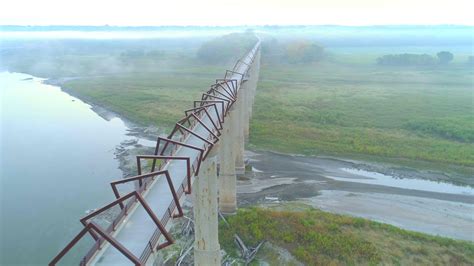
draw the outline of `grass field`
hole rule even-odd
[[[271,208],[262,208],[240,209],[237,215],[228,217],[228,226],[224,222],[220,223],[219,241],[224,249],[234,256],[238,256],[233,239],[236,232],[248,246],[256,246],[260,241],[265,240],[289,250],[292,255],[307,265],[380,265],[469,265],[474,259],[474,245],[468,242],[458,241],[404,230],[396,227],[359,218],[333,214],[314,209],[295,203],[289,203],[288,205]],[[265,249],[257,257],[272,257],[276,258],[279,256],[265,256]]]
[[[282,65],[262,68],[252,125],[251,144],[256,147],[309,155],[324,154],[380,157],[398,160],[419,160],[439,163],[474,166],[474,131],[472,69],[460,64],[443,67],[410,68],[380,67],[373,64],[374,57],[350,58],[337,56],[322,63],[310,65]]]

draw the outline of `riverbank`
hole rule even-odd
[[[225,220],[220,217],[219,230],[219,240],[221,248],[223,262],[241,265],[246,263],[242,250],[236,243],[236,234],[249,250],[260,246],[250,265],[357,265],[377,264],[400,265],[469,265],[474,259],[474,243],[420,233],[406,230],[390,225],[352,216],[335,214],[314,208],[310,205],[298,202],[271,202],[249,207],[240,208],[235,215],[226,216]],[[160,251],[160,263],[167,266],[175,265],[180,261],[182,266],[193,262],[193,238],[192,223],[188,218],[175,220],[171,231],[176,241],[174,245]],[[189,196],[184,207],[185,217],[192,217],[192,211]]]
[[[93,98],[88,97],[68,88],[65,84],[66,83],[73,80],[78,80],[84,78],[91,78],[89,77],[64,77],[62,78],[48,78],[43,80],[43,83],[50,85],[57,86],[64,92],[76,98],[80,99],[85,103],[91,106],[91,109],[98,115],[108,121],[114,118],[118,118],[123,121],[125,125],[129,128],[129,133],[126,135],[147,139],[151,141],[156,140],[157,136],[161,135],[166,133],[165,129],[150,125],[148,126],[139,125],[138,123],[131,120],[124,114],[111,110],[101,105],[96,103]]]
[[[50,85],[57,86],[64,92],[78,99],[91,106],[91,110],[104,119],[104,120],[109,121],[112,119],[117,118],[124,122],[127,129],[126,135],[134,138],[117,144],[114,152],[115,158],[119,163],[119,168],[122,172],[124,177],[132,176],[137,174],[136,155],[150,154],[153,153],[157,137],[161,135],[165,134],[165,130],[152,126],[144,127],[130,120],[124,115],[107,109],[100,105],[96,104],[93,100],[74,92],[73,90],[69,90],[63,83],[73,80],[81,79],[83,77],[65,77],[63,78],[51,78],[43,80],[43,83]]]
[[[458,173],[449,173],[431,170],[423,170],[386,163],[379,163],[333,157],[311,157],[300,155],[288,155],[271,152],[258,152],[246,151],[246,158],[253,171],[247,173],[247,177],[238,181],[239,206],[251,206],[268,202],[267,198],[275,198],[284,202],[292,201],[305,203],[320,209],[337,213],[348,214],[387,223],[411,230],[417,230],[431,234],[436,234],[473,241],[473,237],[466,233],[474,223],[467,213],[471,210],[474,199],[472,195],[425,189],[407,189],[416,184],[409,181],[429,180],[440,182],[450,182],[460,179],[462,184],[474,185],[472,178]],[[152,149],[137,145],[127,145],[130,147],[121,147],[118,156],[124,176],[129,176],[136,173],[135,160],[134,156],[140,153],[151,153]],[[343,171],[340,169],[351,169],[384,175],[395,180],[400,183],[408,182],[405,187],[398,187],[393,184],[374,184],[360,183],[360,175]],[[156,139],[151,130],[138,126],[129,121],[128,125],[133,127],[131,135],[142,136],[151,136],[151,143]],[[106,118],[113,116],[122,116],[90,103]],[[420,185],[428,187],[437,185],[428,182]],[[336,180],[329,178],[336,176],[348,180]],[[357,209],[353,206],[352,202],[359,202]],[[428,221],[425,217],[435,217]],[[457,204],[462,205],[458,209]]]
[[[116,105],[124,100],[122,95],[115,95],[113,99],[103,98],[107,95],[118,93],[114,89],[108,87],[119,81],[112,82],[107,79],[125,79],[119,83],[125,82],[124,87],[136,86],[130,83],[129,77],[122,78],[118,77],[95,76],[90,78],[94,81],[83,81],[77,77],[50,79],[49,82],[59,85],[66,92],[82,99],[92,106],[96,111],[107,119],[110,113],[114,116],[118,116],[131,127],[138,127],[139,134],[148,138],[154,138],[158,135],[166,133],[170,126],[174,124],[180,117],[177,105],[169,106],[172,101],[181,95],[181,89],[173,94],[168,85],[152,92],[147,89],[142,92],[150,98],[147,102],[141,103],[142,96],[130,107],[127,102],[122,105]],[[417,171],[417,178],[425,178],[430,180],[448,182],[455,184],[474,186],[473,167],[446,163],[427,161],[422,158],[410,159],[401,157],[395,158],[384,156],[376,156],[368,154],[359,154],[341,153],[328,156],[329,152],[319,151],[318,158],[345,158],[342,160],[354,162],[358,168],[386,174],[396,173],[400,178],[409,177],[413,171]],[[275,138],[271,147],[264,143],[260,143],[259,139],[261,126],[255,124],[258,117],[252,120],[250,141],[248,148],[252,150],[259,150],[282,151],[281,142],[277,141],[279,137]],[[303,152],[302,156],[309,156],[306,149],[296,149],[292,148],[287,150],[283,154],[299,151]],[[146,123],[139,117],[147,113],[154,122]],[[166,109],[156,109],[148,103],[157,100],[154,105],[166,107]],[[166,80],[156,80],[157,85],[170,82],[167,77],[162,77]],[[186,98],[186,102],[195,92],[194,88]],[[463,153],[467,152],[464,145],[459,151]],[[186,82],[184,86],[188,89],[191,85]],[[148,110],[141,110],[146,106],[150,106]],[[255,107],[258,116],[258,102]],[[183,107],[187,104],[181,100]],[[139,97],[136,95],[128,95],[131,97]],[[267,139],[274,139],[270,135]],[[287,140],[293,139],[286,136]],[[124,92],[127,96],[130,92]],[[466,155],[471,154],[468,150]],[[168,117],[164,118],[165,113]]]
[[[385,169],[384,174],[376,171],[371,162],[368,167],[362,161],[349,161],[333,158],[310,157],[279,154],[268,152],[252,152],[246,151],[246,158],[253,171],[248,171],[245,178],[241,178],[238,182],[238,202],[241,207],[245,207],[278,202],[290,202],[303,203],[322,210],[365,218],[394,225],[400,228],[465,240],[474,241],[472,230],[474,223],[474,190],[471,186],[458,186],[448,183],[443,183],[441,178],[435,182],[437,176],[426,178],[428,173],[405,169]],[[383,165],[378,165],[376,169],[380,169]]]
[[[470,242],[458,241],[405,230],[392,226],[364,219],[342,215],[338,215],[314,209],[307,205],[294,203],[284,204],[267,204],[257,208],[240,209],[235,216],[227,217],[227,222],[220,222],[220,235],[221,246],[233,258],[240,258],[239,252],[234,242],[234,237],[237,233],[248,247],[255,247],[262,241],[269,242],[259,252],[256,257],[256,261],[261,265],[278,263],[280,257],[288,265],[348,265],[356,264],[409,265],[470,265],[474,258],[474,244]],[[286,256],[280,250],[289,251],[292,256]]]

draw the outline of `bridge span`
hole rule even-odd
[[[154,154],[137,156],[137,175],[111,182],[111,189],[117,199],[80,219],[84,227],[71,242],[52,259],[50,265],[61,264],[61,259],[84,237],[89,236],[94,239],[94,243],[80,261],[79,265],[152,265],[157,258],[157,252],[174,243],[173,237],[169,232],[170,220],[183,216],[181,205],[186,194],[192,194],[195,224],[194,265],[220,265],[220,248],[218,240],[218,211],[231,214],[236,212],[236,175],[243,174],[245,170],[243,155],[245,139],[248,139],[250,118],[259,74],[260,60],[260,41],[252,49],[236,62],[232,70],[227,70],[223,78],[218,80],[193,103],[193,107],[185,111],[185,116],[177,122],[168,137],[158,137]],[[100,216],[108,216],[111,224],[105,225],[97,221]],[[219,178],[217,174],[217,166],[219,162]]]

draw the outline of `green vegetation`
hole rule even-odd
[[[437,59],[427,54],[411,54],[407,53],[401,54],[395,54],[385,55],[381,57],[377,58],[377,64],[381,65],[390,66],[427,66],[437,64],[445,65],[449,63],[454,60],[454,56],[451,52],[445,51],[441,51],[436,54],[437,55]]]
[[[178,120],[184,116],[184,110],[191,107],[192,101],[198,98],[200,95],[209,84],[209,80],[214,80],[221,69],[216,70],[211,67],[203,67],[197,73],[193,74],[191,69],[183,67],[179,71],[139,73],[128,73],[108,75],[103,77],[73,80],[66,83],[66,91],[97,104],[124,116],[131,120],[144,125],[155,125],[167,129],[171,128],[174,124]],[[208,69],[207,74],[202,73]],[[210,73],[216,73],[213,77]],[[183,73],[180,71],[191,71]]]
[[[392,66],[415,66],[432,65],[436,62],[435,58],[427,54],[411,54],[405,53],[403,54],[387,55],[377,58],[377,64],[381,65]]]
[[[437,53],[438,60],[440,64],[447,64],[453,60],[454,56],[451,52],[446,51],[442,51]]]
[[[447,164],[474,166],[474,147],[471,136],[472,132],[472,69],[465,67],[462,63],[444,68],[431,67],[419,68],[385,68],[369,64],[374,56],[335,56],[318,64],[263,66],[251,127],[251,143],[253,147],[308,155],[329,154],[339,156],[371,156],[381,158],[390,158],[398,162],[402,160],[419,160],[432,162]],[[430,127],[426,123],[436,123],[436,127]]]
[[[436,118],[425,120],[420,120],[418,121],[414,120],[407,123],[406,126],[407,129],[445,138],[467,143],[474,143],[474,116],[466,116],[464,117],[460,116],[455,118]]]
[[[467,62],[468,65],[473,66],[474,66],[474,56],[469,56]]]
[[[252,31],[248,31],[244,33],[234,33],[222,36],[208,41],[202,44],[202,45],[197,52],[197,57],[205,62],[216,63],[221,63],[226,62],[233,63],[252,48],[258,40]]]
[[[291,64],[304,63],[316,62],[323,59],[325,55],[324,47],[313,41],[303,39],[280,41],[274,38],[270,38],[265,40],[262,44],[262,61],[265,63],[293,63]]]
[[[240,209],[236,215],[227,218],[230,227],[221,221],[219,229],[219,238],[222,248],[233,255],[237,256],[233,237],[236,232],[248,246],[256,246],[260,241],[265,240],[289,250],[297,259],[308,265],[396,264],[401,265],[469,265],[474,259],[474,244],[467,242],[454,240],[405,230],[389,225],[371,221],[365,219],[333,214],[303,206],[288,206],[287,209],[303,209],[303,211],[280,211],[260,208]]]

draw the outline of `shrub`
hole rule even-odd
[[[437,53],[437,56],[440,64],[447,64],[452,61],[454,57],[453,54],[447,51],[442,51]]]
[[[474,56],[469,56],[467,60],[467,64],[473,66],[474,66]]]
[[[432,65],[436,62],[435,58],[427,54],[411,54],[405,53],[403,54],[385,55],[381,57],[377,58],[377,64],[381,65],[390,66],[417,66]]]
[[[297,40],[299,41],[294,41],[287,44],[285,48],[285,56],[286,60],[290,63],[307,63],[312,62],[319,61],[323,58],[324,52],[324,48],[318,44],[314,43],[304,40]]]
[[[197,53],[197,57],[201,60],[210,63],[221,63],[232,62],[242,56],[254,46],[258,39],[256,37],[251,31],[248,31],[244,33],[234,33],[226,35],[216,38],[204,43],[199,49]]]

